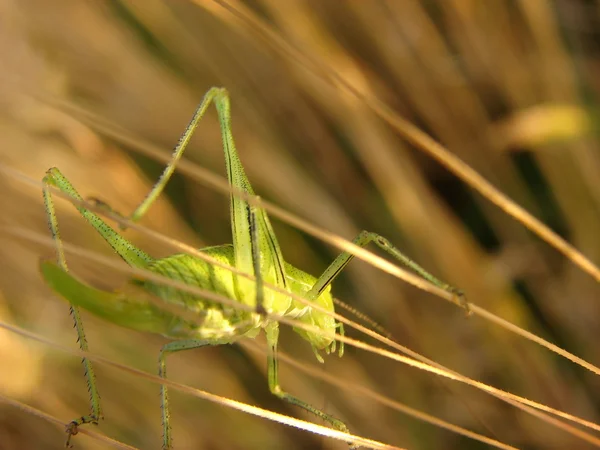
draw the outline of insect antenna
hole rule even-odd
[[[371,318],[366,314],[356,309],[339,299],[334,297],[333,300],[335,304],[351,314],[386,338],[393,340],[393,335],[381,325]]]

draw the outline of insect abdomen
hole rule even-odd
[[[147,268],[151,271],[176,281],[180,281],[189,285],[210,291],[228,298],[236,300],[232,271],[211,264],[192,255],[184,254],[177,254],[157,260]],[[182,291],[170,286],[163,285],[149,281],[142,283],[146,289],[170,303],[183,305],[193,311],[201,311],[211,308],[223,309],[222,304]],[[211,247],[205,252],[210,256],[227,265],[231,265],[229,252],[215,252],[216,249],[221,249],[221,247]]]

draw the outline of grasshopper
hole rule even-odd
[[[261,329],[265,330],[268,350],[267,361],[269,390],[277,397],[312,413],[340,431],[349,432],[344,422],[283,391],[279,384],[277,352],[279,325],[273,316],[286,316],[324,331],[318,333],[299,328],[293,329],[311,345],[318,360],[323,363],[320,350],[328,354],[336,351],[335,335],[344,333],[343,326],[330,315],[335,310],[330,285],[353,257],[352,253],[342,252],[319,277],[315,277],[285,262],[266,210],[252,205],[232,191],[230,198],[230,209],[233,243],[205,248],[200,251],[220,262],[253,276],[255,280],[240,277],[220,265],[215,265],[190,254],[178,254],[156,259],[135,246],[92,211],[80,203],[84,200],[58,168],[50,168],[44,178],[43,197],[50,227],[57,249],[57,262],[41,261],[40,267],[43,278],[54,291],[69,301],[81,349],[87,352],[88,348],[79,308],[83,308],[104,319],[128,328],[160,334],[174,340],[161,348],[158,359],[158,376],[166,377],[166,359],[169,354],[210,345],[230,344],[240,339],[256,337]],[[124,289],[108,292],[91,287],[76,278],[69,272],[60,236],[50,185],[77,201],[76,208],[127,264],[193,286],[216,293],[251,307],[250,311],[233,308],[153,281],[133,279]],[[231,186],[252,196],[254,192],[239,159],[232,134],[229,95],[224,88],[211,88],[205,95],[175,148],[171,160],[155,185],[129,218],[133,222],[140,220],[165,187],[201,119],[212,102],[215,106],[220,123],[228,180]],[[439,280],[395,248],[385,237],[364,230],[353,240],[354,244],[365,246],[372,242],[430,282],[460,297],[462,293],[457,289]],[[97,424],[101,414],[100,400],[91,361],[84,358],[83,362],[91,399],[91,413],[71,421],[66,427],[68,445],[80,426],[90,423]],[[147,293],[159,298],[164,302],[201,313],[204,321],[199,325],[159,308],[147,298]],[[173,445],[170,421],[168,388],[160,385],[164,450],[171,449]],[[321,307],[320,311],[281,292],[296,294]],[[281,290],[263,289],[263,282],[276,286]],[[343,346],[339,345],[339,356],[343,355]],[[136,295],[136,290],[141,291],[146,295]]]

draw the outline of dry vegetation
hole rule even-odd
[[[600,322],[599,269],[577,257],[566,257],[508,214],[505,200],[498,209],[478,184],[464,183],[449,157],[431,159],[431,146],[410,133],[407,122],[427,133],[520,206],[529,211],[593,261],[600,262],[600,154],[598,150],[598,30],[600,7],[589,1],[494,0],[382,1],[252,0],[140,1],[0,0],[0,165],[39,181],[47,168],[58,165],[84,196],[100,197],[125,214],[133,210],[159,174],[163,163],[140,152],[154,145],[166,158],[204,92],[211,86],[226,86],[232,97],[233,129],[241,157],[255,190],[264,198],[341,237],[352,239],[361,228],[381,233],[437,275],[462,288],[473,303],[597,365]],[[476,315],[466,320],[462,310],[356,259],[333,287],[335,295],[381,324],[396,341],[461,374],[599,424],[600,384],[596,374]],[[475,389],[348,346],[345,358],[330,357],[316,371],[371,390],[408,406],[515,447],[533,449],[591,448],[594,444]],[[67,305],[43,284],[37,270],[39,258],[53,256],[52,248],[15,238],[14,228],[48,236],[40,188],[0,172],[0,319],[72,349],[77,349]],[[79,358],[0,328],[0,395],[39,409],[65,422],[87,412],[88,398]],[[488,446],[407,415],[371,399],[311,377],[285,364],[280,377],[286,389],[345,419],[354,433],[409,449],[474,449]],[[171,403],[177,449],[347,448],[343,444],[176,392]],[[226,346],[172,355],[169,378],[207,391],[310,421],[314,419],[274,399],[267,390],[264,354],[247,346]],[[143,225],[197,247],[231,241],[227,197],[180,173],[144,220]],[[97,373],[105,417],[96,431],[141,449],[160,448],[160,429],[158,385],[99,363]],[[162,338],[129,331],[85,315],[91,352],[154,374]],[[0,404],[0,449],[62,448],[63,429],[10,404]],[[286,260],[317,275],[340,251],[279,220],[273,220]],[[224,165],[216,114],[210,111],[185,155],[187,160],[224,177]],[[64,240],[111,257],[111,250],[65,201],[57,200]],[[80,258],[74,265],[78,274],[97,285],[115,287],[126,277]],[[305,365],[317,365],[307,344],[285,328],[281,349]],[[174,249],[131,229],[125,234],[154,256],[166,255]],[[75,438],[76,449],[106,448],[107,443],[82,435]],[[375,98],[393,110],[395,123],[383,119],[372,107]],[[351,329],[350,337],[366,339]]]

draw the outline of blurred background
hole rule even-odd
[[[378,97],[400,115],[430,135],[597,263],[600,259],[600,159],[598,133],[600,6],[594,1],[323,1],[307,0],[147,1],[0,0],[0,163],[39,181],[49,167],[58,166],[83,196],[99,197],[126,215],[135,208],[160,174],[163,163],[137,153],[135,145],[99,130],[95,123],[105,122],[169,154],[201,98],[211,86],[225,86],[231,94],[234,137],[250,181],[259,195],[348,240],[364,229],[380,233],[440,278],[465,290],[469,300],[597,365],[600,322],[600,288],[595,280],[413,146],[352,96],[331,86],[319,75],[259,37],[233,11],[246,11],[275,29],[279,36],[344,78],[359,91]],[[466,319],[463,310],[355,260],[334,284],[334,295],[376,320],[399,342],[467,376],[593,421],[599,422],[600,382],[591,373],[478,318]],[[532,449],[587,448],[587,443],[480,392],[349,347],[344,358],[329,356],[319,370],[515,447]],[[0,330],[0,393],[68,421],[88,412],[88,395],[79,358]],[[345,445],[174,392],[171,401],[174,442],[177,449],[345,449]],[[305,375],[283,363],[280,375],[283,388],[343,419],[354,433],[412,449],[474,449],[487,447]],[[42,283],[37,267],[40,257],[53,257],[52,249],[21,240],[0,233],[0,319],[77,349],[67,304]],[[169,378],[198,388],[311,421],[312,417],[273,398],[267,388],[265,356],[236,345],[186,352],[169,357]],[[231,242],[228,198],[178,173],[141,224],[197,247]],[[105,418],[97,430],[143,450],[161,448],[160,405],[157,385],[99,364],[95,365]],[[90,351],[154,374],[163,338],[125,330],[84,313]],[[63,429],[0,402],[0,449],[59,449],[64,445]],[[40,189],[4,175],[0,179],[0,223],[49,236]],[[287,262],[318,276],[339,251],[277,220],[272,220]],[[184,158],[224,177],[224,163],[216,112],[209,110]],[[56,199],[63,240],[110,256],[113,252],[67,202]],[[280,349],[306,364],[316,364],[309,345],[283,326]],[[84,261],[71,266],[86,280],[115,288],[124,277]],[[125,235],[153,256],[165,256],[174,250],[130,229]],[[74,439],[77,450],[103,448],[106,444],[82,435]],[[95,121],[56,106],[60,102],[94,115]]]

